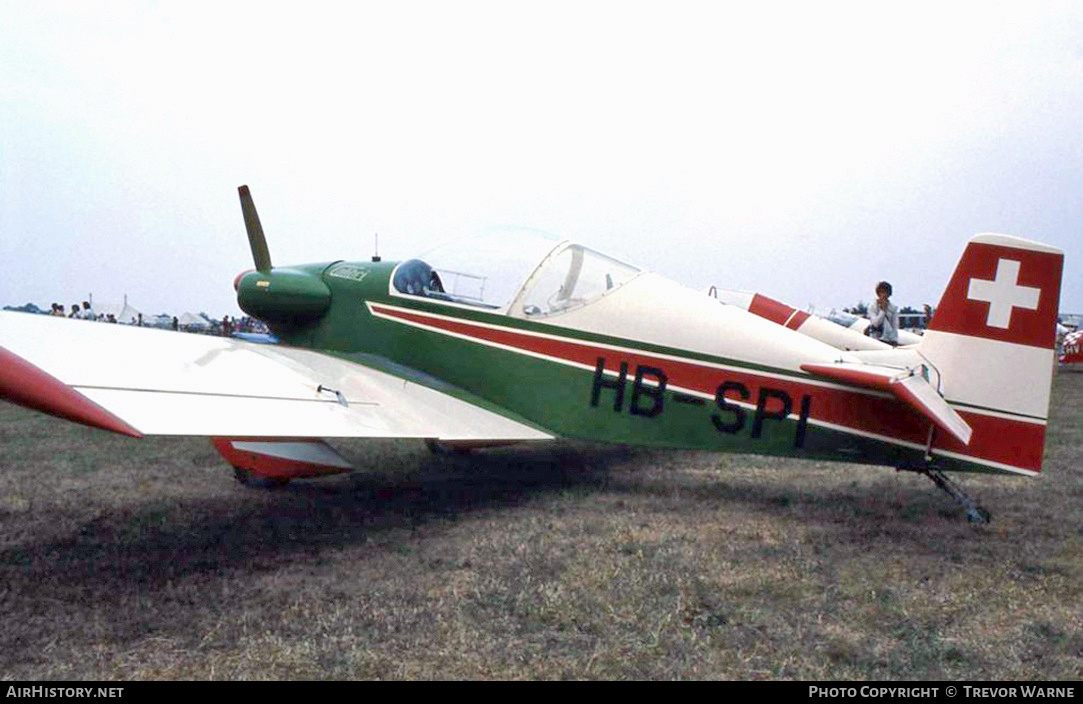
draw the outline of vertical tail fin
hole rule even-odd
[[[998,469],[1029,474],[1040,471],[1053,368],[1056,320],[1059,303],[1063,253],[1047,245],[1004,235],[982,233],[969,241],[917,350],[941,373],[944,396],[975,430],[970,443],[964,446],[944,437],[933,445],[943,454]]]

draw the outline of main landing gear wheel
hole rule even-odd
[[[266,489],[272,489],[284,487],[289,483],[289,479],[268,478],[257,474],[249,470],[238,467],[234,467],[234,477],[239,483],[247,488]]]

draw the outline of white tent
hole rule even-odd
[[[186,312],[179,319],[179,325],[181,328],[192,329],[209,329],[211,326],[210,322],[203,317]]]
[[[141,312],[130,305],[125,297],[123,303],[107,302],[94,302],[92,305],[94,312],[100,319],[105,320],[109,314],[113,315],[118,323],[129,324],[135,324],[138,320]]]

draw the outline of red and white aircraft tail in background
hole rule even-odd
[[[725,304],[740,307],[756,315],[842,350],[889,350],[891,346],[860,332],[814,314],[794,308],[786,304],[759,293],[721,289],[713,286],[708,290],[708,294]]]
[[[1076,364],[1083,365],[1083,330],[1076,330],[1065,335],[1059,360],[1061,364],[1067,365]]]
[[[756,315],[840,349],[849,351],[890,349],[891,346],[865,334],[870,321],[866,318],[854,316],[852,321],[835,320],[797,309],[762,294],[724,289],[711,286],[707,294],[726,304],[740,307]],[[917,344],[922,336],[904,330],[899,330],[899,345]]]

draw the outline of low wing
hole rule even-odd
[[[801,364],[802,370],[849,385],[889,392],[901,401],[965,444],[969,443],[972,433],[971,427],[950,406],[932,385],[922,376],[910,370],[873,364],[839,362],[832,364]]]
[[[0,313],[0,396],[62,417],[132,435],[168,435],[282,437],[412,437],[448,440],[528,440],[552,438],[549,433],[496,407],[486,406],[478,399],[464,398],[351,361],[319,352],[200,335],[11,312]]]

